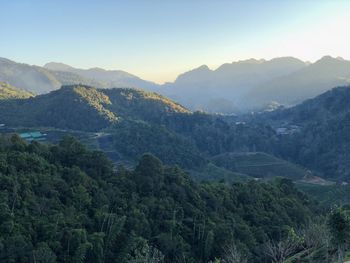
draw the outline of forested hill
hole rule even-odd
[[[286,109],[282,109],[266,114],[270,118],[273,120],[285,120],[303,125],[313,122],[320,122],[325,123],[331,119],[339,119],[350,113],[350,86],[344,86],[340,87],[334,88],[312,99],[307,100],[297,106]]]
[[[96,131],[108,127],[120,119],[128,119],[148,121],[159,121],[167,115],[174,113],[188,113],[189,111],[180,105],[162,96],[156,94],[134,89],[117,89],[103,90],[81,85],[76,85],[72,86],[65,86],[58,90],[50,93],[25,100],[0,101],[0,108],[1,113],[0,122],[10,126],[25,126],[29,127],[40,126],[47,126],[65,129],[71,129],[87,131]]]
[[[9,84],[4,82],[0,82],[0,100],[15,99],[23,99],[33,97],[33,94],[30,93],[24,90],[22,90],[13,86]]]
[[[196,184],[178,167],[164,166],[158,159],[151,155],[144,155],[133,172],[121,167],[115,172],[112,165],[101,152],[89,151],[77,141],[72,138],[67,137],[57,145],[44,145],[34,142],[27,144],[16,136],[8,137],[1,136],[0,144],[0,262],[7,262],[191,262],[205,262],[220,258],[229,260],[232,252],[251,262],[270,262],[267,243],[294,239],[293,254],[299,251],[308,244],[299,242],[294,230],[305,227],[313,214],[311,205],[307,197],[296,190],[291,181],[283,178],[268,184],[253,181],[246,184],[239,183],[231,185],[212,183]]]
[[[340,180],[349,181],[350,175],[350,165],[348,161],[350,154],[350,86],[335,88],[313,99],[304,102],[294,107],[260,115],[258,115],[254,118],[256,122],[273,124],[276,128],[280,127],[288,129],[297,127],[295,131],[281,136],[280,143],[274,148],[283,158],[291,160],[311,169],[320,172],[326,177]]]

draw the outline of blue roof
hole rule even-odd
[[[32,132],[30,133],[32,137],[37,138],[37,137],[41,137],[44,135],[40,132]]]
[[[19,136],[23,139],[29,140],[38,139],[43,139],[42,137],[46,136],[45,135],[38,131],[34,132],[32,132],[20,133]]]
[[[22,138],[28,138],[32,137],[30,133],[21,133],[18,135]]]

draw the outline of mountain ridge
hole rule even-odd
[[[122,118],[158,122],[164,115],[178,113],[190,113],[187,109],[176,103],[158,94],[134,89],[121,88],[107,89],[98,89],[85,85],[72,85],[70,86],[63,86],[61,89],[53,91],[47,94],[37,96],[29,99],[0,101],[0,109],[2,113],[0,117],[0,122],[10,126],[25,126],[29,127],[42,126],[76,130],[96,131],[108,127]]]
[[[85,69],[76,68],[66,64],[54,62],[50,62],[42,66],[49,70],[73,73],[75,74],[92,80],[106,82],[109,88],[114,87],[120,87],[143,88],[147,90],[155,90],[158,85],[150,81],[143,80],[140,78],[134,75],[122,70],[108,70],[101,68],[96,67]]]
[[[206,64],[180,74],[174,82],[161,85],[148,81],[143,80],[136,76],[121,70],[105,70],[100,68],[80,69],[62,63],[50,62],[41,67],[22,64],[6,59],[0,59],[0,80],[35,94],[43,94],[57,89],[63,85],[82,84],[102,88],[125,87],[133,87],[156,92],[175,100],[192,110],[202,110],[212,113],[221,113],[228,114],[260,110],[265,108],[273,102],[287,106],[295,105],[306,99],[316,96],[334,87],[350,83],[350,61],[337,57],[325,56],[313,63],[305,62],[293,57],[279,57],[268,60],[262,59],[249,59],[223,64],[215,69],[210,69]]]
[[[107,71],[103,69],[99,69],[93,68],[83,74],[78,69],[79,75],[76,69],[66,64],[60,63],[58,68],[62,70],[53,70],[43,67],[16,62],[9,59],[0,57],[0,81],[5,82],[37,95],[48,93],[51,91],[59,89],[63,85],[69,85],[80,84],[94,86],[100,88],[131,87],[153,91],[158,89],[158,84],[143,80],[140,78],[124,71]],[[107,78],[102,78],[97,75],[101,71],[103,74],[116,75],[114,82]],[[52,63],[50,67],[54,67]],[[88,75],[92,72],[92,76]]]

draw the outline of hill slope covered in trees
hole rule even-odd
[[[297,132],[281,136],[280,144],[275,145],[275,153],[286,159],[292,160],[304,166],[322,173],[324,177],[333,178],[337,178],[345,181],[349,181],[350,175],[350,166],[348,160],[350,153],[349,135],[350,133],[350,86],[335,88],[321,95],[306,101],[294,107],[256,116],[254,122],[268,123],[276,127],[295,125],[299,127]]]
[[[0,107],[1,113],[0,121],[10,126],[24,126],[28,127],[43,126],[47,126],[64,129],[71,129],[87,131],[96,131],[110,126],[120,118],[139,119],[153,121],[159,120],[168,114],[179,112],[185,113],[189,111],[178,104],[154,93],[148,93],[140,90],[130,89],[122,89],[100,90],[87,86],[76,85],[74,86],[65,86],[58,90],[50,93],[25,100],[0,101]]]
[[[204,262],[225,256],[225,247],[234,244],[249,262],[267,262],[269,258],[264,251],[264,243],[273,240],[277,241],[285,238],[291,230],[306,224],[313,214],[311,205],[307,197],[296,190],[291,181],[282,178],[271,184],[252,182],[245,184],[199,184],[192,182],[180,168],[164,166],[158,159],[151,155],[144,155],[133,172],[121,167],[116,173],[111,164],[102,153],[85,149],[83,145],[71,138],[66,138],[57,145],[42,145],[35,142],[27,144],[15,136],[12,137],[0,137],[0,208],[0,260],[8,262],[143,262],[149,257],[156,257],[155,262]]]
[[[11,85],[7,83],[1,82],[0,83],[0,100],[15,99],[23,99],[33,97],[33,94],[30,93],[24,90],[22,90]]]

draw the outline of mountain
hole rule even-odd
[[[250,111],[258,111],[262,109],[270,110],[277,108],[270,105],[279,105],[291,106],[318,95],[332,87],[343,85],[350,83],[350,62],[341,58],[334,58],[326,56],[314,63],[307,63],[292,57],[282,57],[269,60],[260,60],[252,59],[224,64],[214,70],[205,65],[179,75],[173,83],[167,83],[163,85],[159,85],[152,82],[143,80],[136,76],[121,70],[105,70],[100,68],[82,69],[72,67],[62,63],[50,62],[43,67],[33,66],[17,63],[0,57],[0,80],[35,94],[43,94],[57,89],[61,86],[79,84],[92,86],[97,88],[134,87],[150,91],[155,91],[176,101],[192,110],[202,110],[212,113],[224,113],[229,114]]]
[[[44,94],[54,90],[59,89],[62,85],[81,84],[89,85],[94,86],[101,88],[105,87],[108,85],[102,82],[96,81],[77,75],[73,73],[65,72],[55,72],[41,67],[24,64],[15,62],[4,58],[0,58],[0,81],[8,83],[13,86],[20,87],[25,90],[33,94]]]
[[[48,71],[40,67],[23,64],[12,61],[4,58],[0,58],[0,81],[8,83],[16,87],[20,87],[25,90],[32,93],[37,94],[47,93],[60,87],[60,82]]]
[[[259,110],[269,108],[271,104],[281,104],[287,106],[292,106],[322,93],[333,87],[350,84],[350,61],[339,58],[334,58],[329,56],[325,56],[314,63],[307,63],[292,57],[288,57],[276,58],[268,61],[252,59],[225,64],[214,70],[210,69],[205,65],[180,75],[173,83],[168,83],[163,86],[162,93],[178,101],[187,107],[193,110],[199,109],[214,113],[238,113],[244,111]]]
[[[231,113],[242,108],[246,108],[245,102],[247,94],[256,86],[271,79],[290,74],[307,66],[306,62],[290,57],[274,58],[268,61],[251,59],[242,61],[234,62],[230,64],[224,64],[215,70],[210,70],[207,66],[203,66],[180,75],[173,83],[169,83],[164,86],[164,94],[176,100],[192,109],[201,109],[210,112]]]
[[[29,127],[44,126],[66,129],[93,131],[99,130],[107,127],[118,121],[120,118],[147,121],[157,121],[166,115],[179,112],[184,113],[190,112],[180,105],[164,97],[154,93],[145,92],[140,90],[123,88],[104,90],[81,85],[74,85],[72,86],[65,86],[60,89],[50,93],[23,100],[9,100],[0,102],[0,109],[2,113],[0,117],[0,122],[10,126],[25,126]]]
[[[325,56],[316,62],[290,74],[273,79],[258,86],[250,91],[248,103],[255,105],[262,105],[270,101],[276,101],[281,104],[288,105],[295,105],[307,99],[312,98],[330,89],[330,88],[350,84],[350,61],[339,58],[333,58],[329,56]]]
[[[104,83],[104,87],[120,87],[141,88],[146,90],[150,90],[154,91],[158,89],[158,85],[154,83],[147,81],[143,80],[136,76],[121,70],[105,70],[100,68],[82,69],[74,68],[68,65],[61,63],[51,62],[44,65],[44,69],[45,68],[55,72],[65,72],[72,73],[83,78],[86,78],[98,82]]]
[[[24,99],[28,98],[33,97],[33,94],[28,92],[24,90],[19,89],[7,83],[1,82],[0,83],[0,100],[15,99]]]
[[[143,80],[133,75],[123,71],[108,71],[97,68],[85,70],[76,69],[67,65],[59,63],[49,63],[42,67],[19,63],[4,58],[0,58],[0,82],[5,82],[16,87],[20,87],[29,92],[35,94],[44,94],[54,90],[58,89],[63,85],[69,85],[80,84],[92,86],[99,88],[130,87],[135,87],[147,90],[158,90],[158,84]]]

